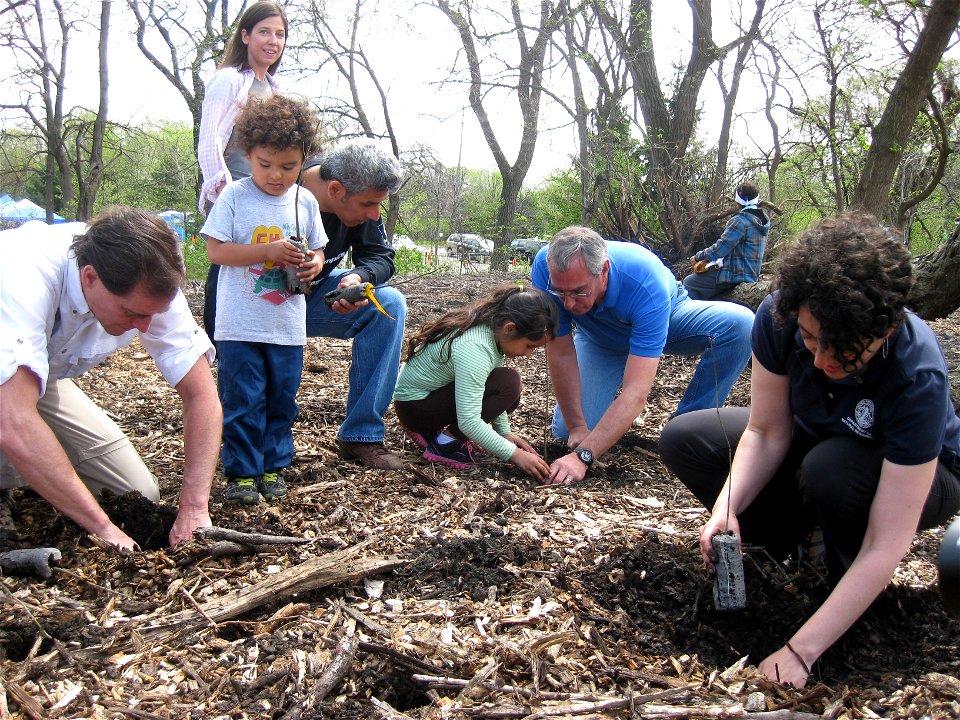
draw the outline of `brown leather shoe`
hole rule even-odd
[[[364,465],[370,468],[384,470],[400,470],[403,466],[402,461],[394,454],[385,448],[383,443],[346,442],[338,439],[337,444],[340,456],[345,459],[352,460],[358,460]]]

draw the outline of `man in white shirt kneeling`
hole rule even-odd
[[[26,485],[87,531],[123,550],[133,549],[136,543],[110,520],[93,495],[105,488],[119,495],[134,489],[153,502],[160,499],[158,482],[118,426],[70,379],[101,363],[112,352],[131,343],[136,336],[183,401],[184,447],[185,459],[178,514],[169,538],[171,545],[190,538],[195,528],[211,525],[208,502],[219,451],[222,413],[210,367],[214,354],[212,344],[194,320],[181,289],[186,277],[178,238],[160,217],[130,207],[110,208],[88,224],[74,223],[50,226],[34,221],[0,235],[0,489]]]

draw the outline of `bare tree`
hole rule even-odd
[[[194,149],[198,145],[201,114],[205,85],[201,75],[204,66],[218,61],[233,30],[235,21],[246,8],[247,0],[235,4],[231,12],[229,0],[191,0],[184,2],[177,0],[127,0],[127,4],[135,17],[137,45],[144,56],[180,94],[192,115],[194,132]]]
[[[742,75],[750,54],[761,30],[761,21],[764,15],[765,0],[756,0],[755,11],[749,27],[743,32],[742,39],[735,56],[728,86],[724,76],[724,58],[720,58],[717,73],[717,77],[723,99],[723,111],[720,134],[717,145],[717,162],[707,197],[710,202],[717,200],[724,191],[727,184],[727,171],[735,106],[739,91]]]
[[[109,89],[107,52],[109,33],[111,0],[102,0],[101,5],[98,53],[99,85],[99,107],[92,126],[88,146],[86,145],[87,133],[79,127],[76,136],[76,151],[74,155],[75,172],[78,179],[77,219],[89,219],[94,213],[94,205],[99,189],[104,169],[104,137],[107,125],[108,93]]]
[[[932,0],[924,26],[909,57],[892,90],[881,118],[873,130],[871,146],[854,193],[854,205],[878,216],[883,215],[888,206],[891,185],[902,155],[902,151],[922,105],[930,92],[935,70],[960,22],[960,0]]]
[[[72,32],[86,20],[75,5],[66,5],[60,0],[52,0],[49,6],[39,0],[8,5],[5,11],[12,14],[2,30],[2,43],[13,50],[17,65],[11,81],[19,85],[19,101],[0,105],[4,109],[22,113],[43,142],[45,169],[44,205],[50,222],[55,211],[85,219],[91,214],[103,169],[103,139],[107,124],[107,43],[109,35],[109,2],[101,2],[99,61],[99,106],[92,126],[82,120],[83,111],[65,109],[66,78]],[[80,199],[76,203],[75,183]],[[80,119],[71,121],[73,115]]]
[[[546,49],[563,16],[563,4],[555,6],[547,0],[541,0],[539,16],[535,26],[524,20],[518,0],[510,0],[510,18],[503,18],[504,25],[489,31],[482,30],[478,23],[478,8],[466,0],[454,4],[448,0],[435,0],[436,5],[446,16],[459,33],[469,73],[469,102],[501,174],[502,188],[497,217],[499,235],[496,239],[492,268],[505,270],[510,242],[514,236],[518,197],[533,158],[539,127]],[[516,96],[522,120],[522,132],[516,160],[511,164],[494,129],[490,113],[485,104],[486,95],[495,89],[507,89]],[[497,59],[489,55],[482,59],[478,51],[478,43],[486,45],[511,34],[517,44],[518,54],[515,64],[502,60],[503,66],[498,72],[483,64]],[[493,11],[487,10],[487,18],[493,17]]]
[[[624,202],[630,204],[634,193],[622,191],[633,186],[623,175],[624,167],[616,160],[626,152],[624,138],[629,132],[622,106],[629,92],[629,76],[624,59],[602,25],[598,27],[588,6],[573,6],[568,3],[562,21],[562,42],[555,42],[564,59],[563,70],[569,72],[573,94],[573,105],[553,93],[549,93],[570,115],[577,129],[578,147],[575,166],[580,176],[581,221],[584,225],[595,224],[608,236],[634,239],[637,235],[638,222],[631,208],[624,207]],[[592,104],[586,98],[587,89],[596,90]]]
[[[662,86],[653,45],[654,8],[652,0],[629,0],[623,7],[607,0],[596,0],[591,3],[597,17],[613,38],[620,53],[627,58],[645,131],[648,165],[646,184],[651,190],[650,199],[657,204],[661,224],[667,240],[680,252],[687,250],[690,220],[697,212],[687,191],[684,161],[695,130],[700,89],[710,68],[733,49],[750,40],[745,34],[721,46],[714,41],[712,0],[687,0],[691,13],[690,53],[671,95],[667,97]]]
[[[376,20],[376,9],[368,10],[364,0],[356,0],[345,32],[333,26],[325,2],[310,0],[304,9],[312,31],[306,34],[308,38],[297,47],[301,53],[318,52],[322,58],[319,70],[328,64],[333,65],[340,76],[347,82],[351,100],[337,108],[327,108],[327,112],[338,112],[358,126],[364,135],[371,138],[386,137],[390,143],[393,155],[400,159],[400,148],[390,111],[387,94],[363,46],[361,38],[361,23],[365,20],[370,23]],[[390,196],[384,226],[391,238],[400,215],[400,200],[399,193]],[[367,109],[364,100],[364,87],[372,87],[382,118],[382,131],[375,126],[376,120]]]

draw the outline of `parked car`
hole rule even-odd
[[[549,240],[537,237],[529,237],[527,238],[517,238],[511,242],[511,252],[513,257],[524,259],[528,262],[532,262],[537,253],[540,249],[548,244]]]
[[[470,233],[455,233],[448,236],[446,243],[451,253],[474,260],[488,260],[493,251],[494,246],[492,241],[479,235]]]

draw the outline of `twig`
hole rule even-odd
[[[387,657],[399,663],[412,669],[422,672],[433,673],[442,672],[442,670],[426,662],[402,653],[386,646],[368,642],[361,641],[359,647],[362,651]]]
[[[197,540],[223,540],[248,545],[309,544],[312,540],[307,538],[288,536],[278,536],[255,533],[246,533],[230,529],[213,526],[198,528],[192,533]]]
[[[622,700],[622,698],[612,698],[589,693],[551,692],[547,691],[539,692],[511,685],[505,685],[494,682],[482,682],[473,684],[493,692],[507,693],[529,699],[561,701],[594,702],[605,702],[611,700]],[[469,685],[474,681],[444,676],[431,676],[419,674],[413,674],[412,681],[428,684],[436,688],[463,688]],[[686,693],[688,688],[673,688],[658,692],[635,696],[629,699],[633,703],[643,703],[667,699]]]
[[[424,482],[431,485],[437,485],[438,483],[437,479],[432,477],[413,465],[407,464],[404,469],[411,473]]]
[[[246,694],[250,696],[254,695],[262,689],[269,686],[290,675],[290,671],[285,669],[269,673],[261,676],[251,683],[247,689]]]
[[[217,623],[207,615],[203,608],[202,608],[187,590],[181,586],[179,589],[180,593],[184,596],[192,607],[207,621],[208,627],[215,629],[217,628]]]
[[[345,636],[338,643],[330,662],[320,675],[309,694],[283,716],[281,720],[299,720],[307,709],[317,707],[342,681],[353,665],[360,640],[355,636]]]
[[[375,697],[371,697],[370,701],[374,708],[380,712],[385,720],[412,720],[411,717],[394,709],[389,703],[380,700]]]

